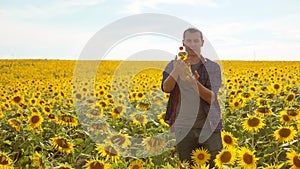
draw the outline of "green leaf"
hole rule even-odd
[[[13,143],[9,140],[5,140],[3,143],[10,145]]]

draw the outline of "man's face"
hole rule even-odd
[[[201,47],[203,46],[203,42],[204,42],[201,38],[200,33],[198,32],[190,33],[192,32],[186,32],[185,34],[185,38],[183,40],[183,45],[185,46],[186,50],[187,51],[189,55],[195,55],[200,56],[201,52]]]

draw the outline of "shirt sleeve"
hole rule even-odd
[[[209,66],[209,70],[208,70],[211,87],[211,90],[217,95],[222,84],[221,70],[219,64],[218,64],[214,62],[212,62]]]

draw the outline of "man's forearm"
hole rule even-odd
[[[166,92],[171,92],[174,88],[176,84],[176,80],[178,76],[173,70],[168,77],[166,79],[163,84],[163,90]]]
[[[197,85],[197,91],[199,96],[208,103],[211,104],[215,101],[215,96],[214,92],[210,90],[205,87],[198,81],[196,81]]]

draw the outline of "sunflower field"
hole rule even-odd
[[[37,169],[51,168],[64,169],[75,169],[79,168],[96,169],[155,169],[191,168],[198,169],[210,168],[207,163],[210,158],[209,152],[203,148],[192,152],[193,165],[179,160],[175,147],[174,133],[170,132],[170,128],[163,120],[165,115],[167,100],[169,95],[161,91],[162,70],[168,62],[162,61],[102,61],[30,60],[0,60],[0,73],[1,77],[0,86],[0,169],[24,168]],[[222,133],[222,139],[224,147],[215,160],[216,168],[254,168],[271,169],[300,168],[300,62],[276,61],[218,61],[223,71],[223,85],[219,93],[219,101],[221,106],[224,126]]]

